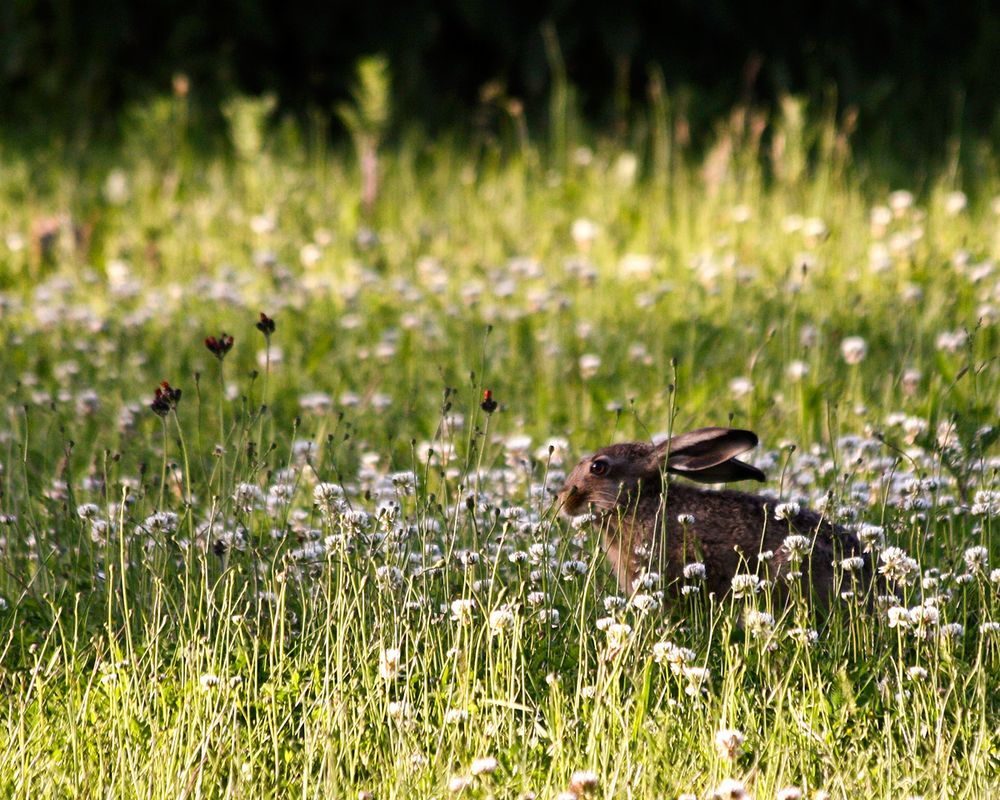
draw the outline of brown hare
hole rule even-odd
[[[659,444],[636,442],[610,445],[583,459],[569,475],[559,496],[562,513],[571,516],[591,511],[599,515],[604,537],[603,546],[621,591],[631,593],[643,572],[659,572],[665,585],[680,586],[686,564],[701,562],[708,591],[720,598],[729,591],[733,575],[750,573],[772,582],[780,598],[790,581],[800,581],[806,597],[814,593],[824,606],[834,593],[850,587],[853,573],[860,580],[869,578],[871,569],[857,538],[845,529],[823,519],[818,513],[782,505],[779,519],[775,501],[739,491],[704,489],[664,479],[667,472],[707,484],[766,479],[760,470],[735,458],[757,446],[757,435],[747,430],[710,427],[675,436]],[[688,567],[688,576],[702,572],[702,567]],[[840,562],[854,556],[845,565],[855,573],[840,568]]]

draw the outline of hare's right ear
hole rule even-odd
[[[704,483],[717,483],[750,479],[762,481],[766,478],[761,471],[735,458],[739,455],[752,449],[758,444],[758,438],[752,431],[715,427],[703,428],[668,439],[654,449],[654,460],[658,466],[666,459],[666,470]]]

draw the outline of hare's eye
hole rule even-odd
[[[591,463],[590,468],[591,475],[603,476],[608,472],[610,465],[608,461],[604,459],[597,459]]]

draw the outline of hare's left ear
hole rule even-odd
[[[752,431],[715,427],[703,428],[668,439],[655,448],[653,457],[659,465],[665,460],[666,471],[705,483],[717,483],[751,479],[761,481],[765,480],[764,474],[758,469],[734,458],[739,455],[752,449],[758,444],[758,438]]]

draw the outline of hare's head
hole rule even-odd
[[[658,494],[661,489],[664,472],[675,473],[703,483],[718,483],[748,479],[765,480],[762,472],[734,457],[753,448],[758,442],[756,435],[749,431],[723,428],[702,428],[667,440],[657,445],[649,443],[624,443],[603,448],[579,462],[568,477],[559,495],[561,512],[570,516],[582,513],[591,507],[599,511],[608,511],[619,506],[626,507],[645,494]]]

